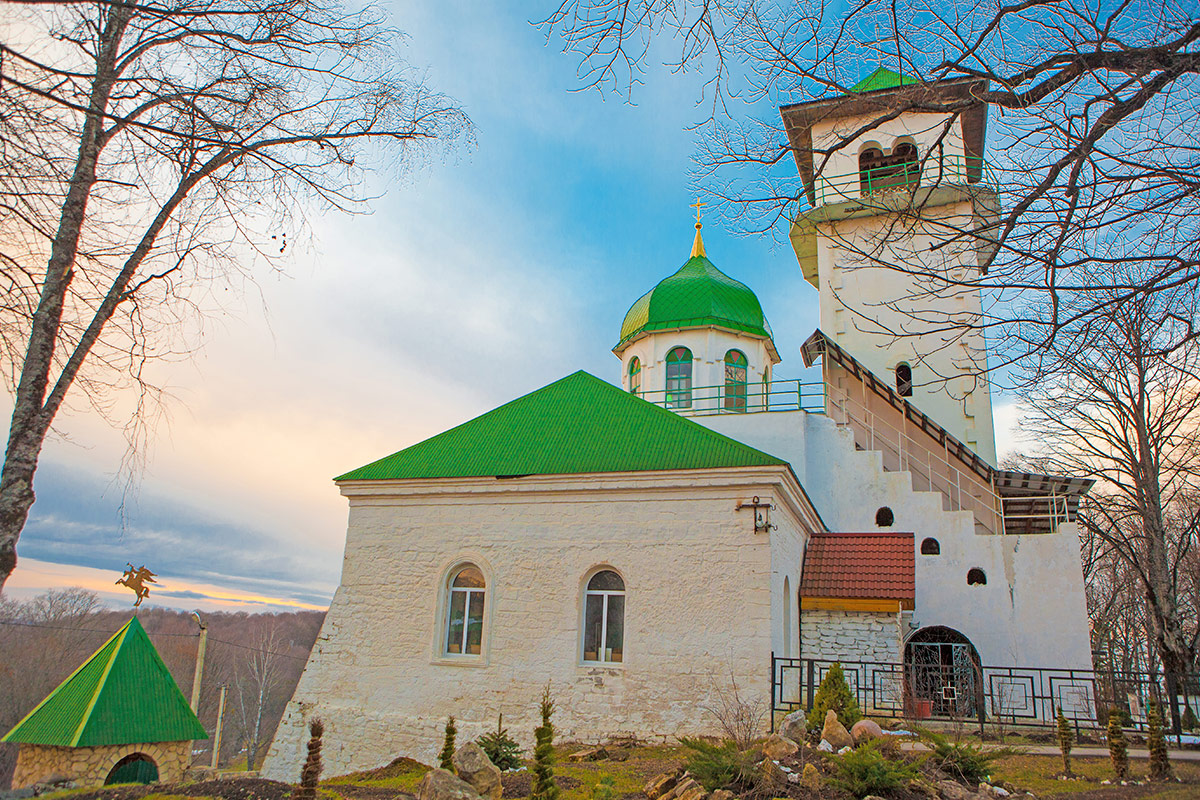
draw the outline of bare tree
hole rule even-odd
[[[381,160],[399,172],[439,147],[471,136],[466,117],[397,59],[398,36],[374,6],[353,10],[334,0],[120,0],[116,2],[7,5],[0,46],[0,209],[0,357],[15,398],[0,484],[0,589],[16,563],[16,543],[34,499],[33,480],[42,446],[58,413],[70,396],[125,425],[131,453],[140,453],[159,397],[146,370],[153,359],[183,355],[192,347],[184,323],[216,304],[224,289],[240,289],[262,261],[275,268],[310,212],[362,209],[364,165]],[[133,389],[132,409],[116,406],[122,389]]]
[[[280,693],[284,680],[282,660],[285,656],[284,644],[272,619],[265,621],[269,627],[258,632],[241,661],[235,666],[234,689],[238,727],[246,749],[247,769],[254,769],[261,749],[273,732],[277,718],[288,698]]]
[[[916,313],[922,296],[897,297],[888,303],[896,312],[922,315],[895,336],[990,329],[1009,361],[1021,361],[1052,343],[1058,331],[1146,292],[1165,292],[1200,281],[1200,150],[1196,144],[1200,105],[1200,15],[1195,4],[1165,0],[1089,3],[1078,0],[1039,0],[1010,4],[899,0],[889,3],[855,0],[847,5],[818,0],[781,4],[757,0],[564,0],[540,25],[580,59],[581,84],[601,90],[634,91],[652,55],[668,50],[668,67],[702,72],[711,102],[702,127],[694,177],[745,231],[783,230],[815,203],[811,178],[798,178],[790,156],[802,157],[781,124],[775,108],[853,92],[857,80],[880,64],[914,82],[888,94],[839,139],[811,152],[816,177],[831,177],[825,167],[834,153],[859,144],[871,131],[907,112],[928,112],[937,138],[950,135],[969,109],[982,101],[994,107],[989,133],[991,163],[973,162],[998,195],[998,214],[982,226],[940,221],[938,249],[987,244],[984,271],[967,274],[926,268],[937,255],[928,249],[907,253],[839,240],[838,246],[856,248],[863,262],[921,275],[916,295],[942,297],[981,290],[988,301],[983,316],[935,303]],[[1139,266],[1117,283],[1101,285],[1090,277],[1127,262]],[[907,227],[923,216],[921,207],[894,212],[895,226]],[[956,93],[927,91],[930,84],[961,80],[969,90]],[[1183,341],[1197,334],[1192,320],[1171,329]],[[922,175],[927,161],[937,155],[921,153]]]
[[[1170,677],[1195,671],[1200,628],[1196,596],[1188,591],[1188,565],[1196,550],[1200,522],[1200,345],[1192,341],[1179,346],[1179,328],[1189,325],[1197,306],[1197,292],[1191,286],[1163,292],[1142,294],[1107,306],[1107,312],[1062,328],[1051,347],[1041,353],[1037,364],[1030,366],[1022,395],[1027,412],[1021,422],[1025,434],[1035,443],[1038,466],[1053,474],[1091,476],[1099,481],[1079,514],[1093,564],[1093,613],[1113,614],[1127,626],[1132,622],[1125,593],[1131,579],[1142,594],[1141,618],[1156,656]],[[1118,295],[1121,275],[1110,281],[1106,292]]]

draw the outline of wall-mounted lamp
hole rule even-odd
[[[739,501],[734,510],[753,509],[754,513],[754,529],[756,533],[765,533],[778,528],[769,522],[769,512],[774,508],[774,504],[760,502],[759,496],[754,496],[750,503]]]

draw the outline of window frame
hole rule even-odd
[[[584,577],[582,584],[581,618],[579,644],[580,648],[580,665],[589,668],[623,668],[625,663],[624,658],[624,649],[627,614],[627,586],[624,576],[612,566],[604,565],[589,571]],[[605,660],[603,657],[608,638],[608,620],[610,608],[610,598],[614,596],[620,596],[622,600],[621,660]],[[599,660],[589,660],[586,656],[587,621],[588,599],[594,596],[601,598],[601,627],[598,650]],[[590,583],[599,575],[606,572],[612,572],[621,582],[622,588],[618,590],[594,590],[589,588]]]
[[[442,573],[433,646],[433,663],[467,666],[485,666],[488,658],[492,600],[488,595],[493,585],[492,571],[480,558],[468,556],[453,561]],[[454,592],[466,593],[463,626],[464,637],[470,633],[470,600],[472,594],[482,594],[483,606],[480,618],[479,653],[454,653],[449,650]],[[473,568],[481,574],[484,584],[482,588],[453,587],[454,580],[467,568]]]
[[[641,376],[642,368],[640,360],[637,356],[633,356],[629,363],[627,372],[629,383],[629,392],[635,396],[640,396],[641,384]]]
[[[690,409],[692,405],[692,395],[694,372],[694,355],[690,348],[682,345],[669,347],[664,360],[665,368],[665,407],[669,409]],[[678,366],[686,365],[686,376],[672,376],[672,366]],[[673,359],[677,350],[686,353],[686,358]],[[672,381],[686,382],[686,386],[678,385],[672,387]]]
[[[722,403],[722,410],[735,413],[745,413],[748,409],[748,392],[749,360],[744,352],[735,348],[730,348],[726,353],[722,362],[724,369],[724,383]],[[730,367],[741,370],[740,381],[736,378],[731,379],[729,373]],[[731,356],[735,356],[735,361],[730,361]],[[736,358],[740,356],[740,363]]]

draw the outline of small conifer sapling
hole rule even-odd
[[[310,738],[307,747],[307,755],[302,769],[300,785],[294,796],[295,800],[314,800],[322,768],[321,758],[322,740],[324,728],[322,720],[315,717],[309,724]]]
[[[451,772],[455,772],[453,764],[453,757],[455,750],[456,729],[454,716],[450,716],[447,721],[444,732],[444,740],[443,747],[440,753],[440,759],[439,766],[443,769]]]
[[[1122,718],[1121,709],[1113,707],[1110,711],[1107,729],[1108,744],[1112,766],[1117,780],[1125,780],[1128,773],[1128,761],[1127,746],[1122,726]]]
[[[535,740],[533,778],[530,800],[557,800],[559,789],[554,778],[552,766],[555,760],[553,742],[553,727],[551,722],[554,706],[551,696],[549,683],[547,684],[542,695],[540,706],[542,725],[535,729]]]
[[[1147,741],[1149,752],[1149,778],[1153,781],[1164,781],[1172,778],[1173,774],[1168,755],[1167,748],[1162,726],[1162,718],[1158,704],[1152,700],[1149,704],[1147,715]]]
[[[840,663],[836,662],[829,668],[821,682],[813,701],[813,706],[809,713],[809,728],[821,728],[828,710],[834,710],[843,726],[848,729],[863,717],[858,703],[849,687]]]
[[[1069,722],[1060,706],[1057,711],[1057,733],[1063,764],[1063,775],[1070,776],[1073,774],[1071,770],[1070,754],[1074,740],[1073,732]]]

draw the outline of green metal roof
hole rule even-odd
[[[722,272],[703,255],[695,255],[686,262],[680,270],[660,282],[649,292],[638,299],[625,315],[616,351],[646,332],[669,329],[703,328],[717,326],[768,339],[773,337],[759,301],[751,289]]]
[[[6,742],[75,747],[206,739],[208,735],[191,709],[138,620],[135,616],[0,740]]]
[[[853,86],[849,92],[860,93],[884,89],[893,89],[905,85],[910,85],[918,83],[917,79],[910,76],[900,74],[880,66]]]
[[[438,435],[334,479],[340,481],[592,473],[778,465],[787,463],[628,393],[586,372],[579,371]]]

